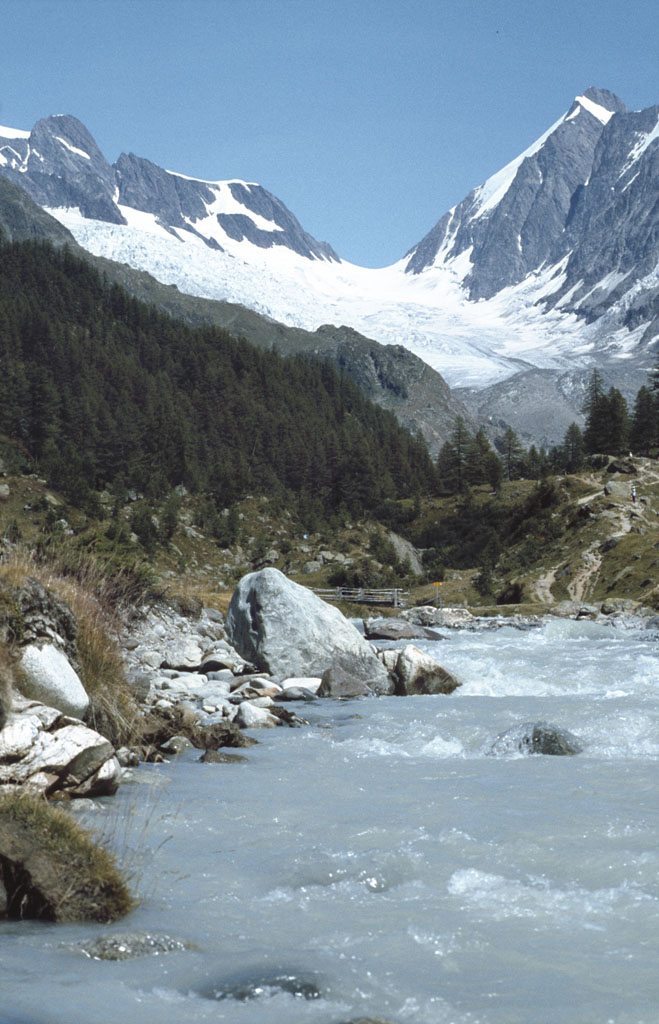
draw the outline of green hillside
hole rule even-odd
[[[383,500],[432,489],[436,474],[425,445],[400,427],[392,414],[371,404],[352,381],[322,361],[260,350],[215,327],[192,328],[131,297],[65,248],[55,248],[43,241],[0,244],[0,431],[21,450],[25,465],[38,471],[73,504],[90,503],[90,494],[114,484],[158,497],[178,485],[212,495],[220,510],[250,493],[277,495],[299,508],[324,516],[345,507],[349,512],[376,511]]]

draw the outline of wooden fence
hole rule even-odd
[[[398,588],[377,589],[336,587],[338,588],[310,588],[316,594],[326,601],[345,601],[363,604],[390,605],[394,607],[406,607],[409,592]]]

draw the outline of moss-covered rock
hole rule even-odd
[[[13,919],[37,919],[58,922],[87,921],[107,922],[117,920],[133,907],[133,899],[110,853],[94,841],[64,810],[52,806],[42,799],[23,795],[0,796],[0,880],[6,892],[6,915]]]

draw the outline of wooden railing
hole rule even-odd
[[[399,588],[373,589],[367,588],[352,588],[338,587],[336,588],[309,588],[316,594],[326,601],[345,601],[357,603],[368,604],[393,605],[393,607],[405,607],[409,596],[409,591],[405,591]]]

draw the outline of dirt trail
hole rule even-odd
[[[542,576],[532,584],[531,600],[537,602],[545,604],[553,604],[554,598],[551,589],[555,581],[557,569],[555,568],[550,570],[543,576]]]
[[[582,553],[582,565],[566,588],[570,597],[574,601],[583,601],[588,590],[593,588],[601,566],[602,558],[599,552],[600,542],[596,541]]]

